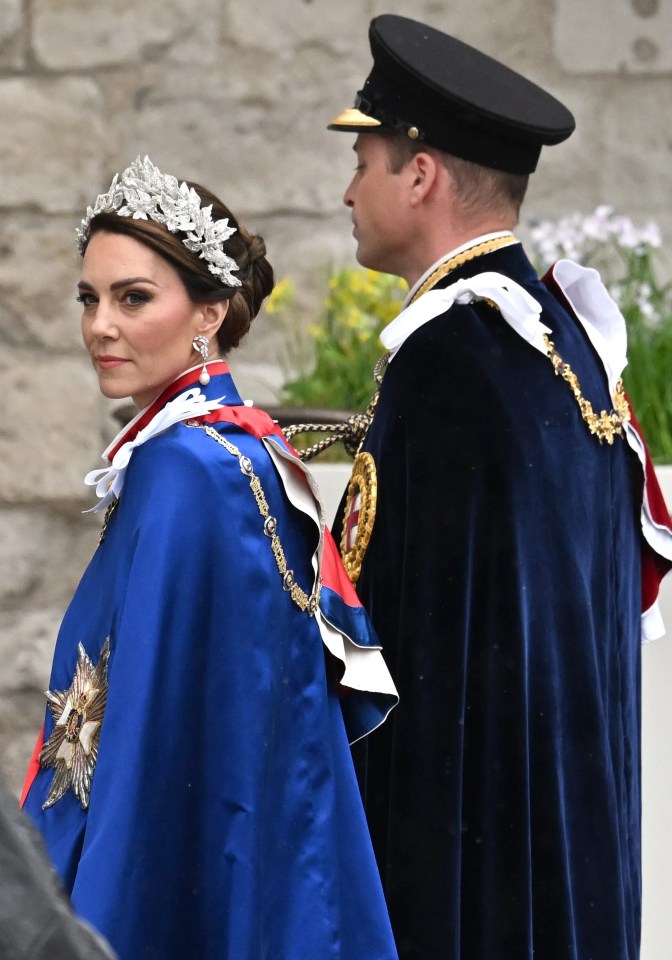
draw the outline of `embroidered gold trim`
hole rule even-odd
[[[184,425],[201,429],[238,460],[241,472],[248,478],[259,512],[263,519],[263,532],[269,540],[278,570],[282,579],[282,586],[300,610],[314,616],[318,606],[322,582],[318,579],[315,589],[309,595],[296,582],[293,570],[289,568],[281,542],[277,532],[277,519],[270,514],[269,506],[259,479],[254,472],[253,463],[238,448],[208,424],[186,421]]]
[[[569,364],[565,363],[555,349],[555,345],[545,333],[543,338],[547,348],[547,354],[553,366],[556,375],[562,377],[568,384],[576,400],[581,412],[581,416],[588,426],[590,433],[596,436],[601,443],[604,439],[609,445],[613,444],[615,436],[623,436],[623,424],[631,419],[631,415],[622,380],[618,381],[612,398],[615,408],[608,412],[603,409],[599,414],[595,413],[591,403],[583,397],[579,381]]]
[[[371,538],[375,519],[377,500],[377,477],[374,457],[369,452],[359,452],[355,459],[347,493],[340,547],[344,566],[352,583],[356,584],[361,572],[362,563]],[[353,543],[348,547],[352,517],[356,517],[357,531]]]
[[[450,272],[467,262],[473,259],[505,246],[511,245],[518,242],[516,237],[512,234],[507,235],[482,242],[461,252],[440,265],[427,279],[415,293],[411,299],[412,303],[433,287]]]

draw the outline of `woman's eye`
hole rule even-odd
[[[86,307],[96,302],[96,298],[91,294],[83,293],[76,296],[76,301]]]
[[[145,293],[137,291],[130,291],[125,294],[124,299],[127,304],[131,306],[134,306],[146,303],[150,300],[149,296]]]

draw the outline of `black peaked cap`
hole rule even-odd
[[[396,15],[381,15],[370,21],[369,37],[374,64],[362,90],[358,94],[354,109],[344,111],[329,124],[329,129],[356,132],[395,130],[456,156],[488,167],[521,174],[532,173],[536,167],[542,146],[560,143],[571,135],[576,125],[569,110],[552,95],[503,64],[455,38],[414,20]]]

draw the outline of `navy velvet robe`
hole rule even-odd
[[[483,302],[453,308],[422,326],[406,340],[386,371],[375,417],[363,448],[375,457],[379,504],[357,591],[373,620],[401,698],[393,717],[357,751],[368,817],[401,958],[419,960],[635,960],[639,955],[641,901],[640,832],[640,564],[642,467],[624,439],[610,446],[591,435],[567,383],[555,375],[550,361],[520,338],[492,307]],[[452,272],[439,286],[489,270],[511,277],[540,303],[558,353],[571,365],[595,411],[612,408],[603,368],[583,330],[539,281],[519,244],[477,258]]]

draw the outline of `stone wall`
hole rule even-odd
[[[88,504],[81,481],[116,428],[80,347],[74,290],[78,268],[72,234],[86,204],[108,185],[113,173],[145,151],[164,170],[208,184],[266,238],[279,275],[291,274],[301,283],[300,310],[307,319],[315,305],[325,264],[353,262],[349,218],[340,201],[352,170],[351,138],[325,131],[327,120],[350,102],[370,67],[366,29],[370,17],[385,10],[422,18],[484,49],[554,90],[576,113],[579,131],[569,142],[546,153],[531,187],[526,216],[555,216],[609,202],[638,219],[656,216],[668,237],[672,231],[670,133],[659,113],[670,92],[669,9],[657,0],[592,0],[589,30],[582,0],[472,0],[471,4],[361,0],[191,0],[0,0],[0,395],[4,403],[0,445],[0,771],[17,789],[43,713],[50,653],[60,615],[96,542],[95,521],[80,514]],[[271,318],[262,316],[234,363],[246,394],[267,403],[280,376],[274,358],[283,344]]]

